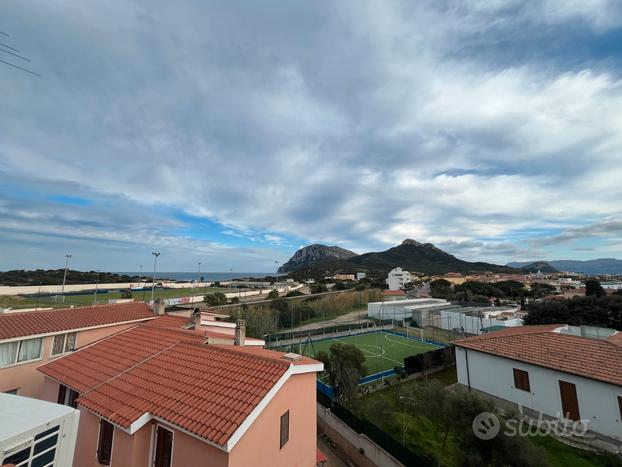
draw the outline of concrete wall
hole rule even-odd
[[[54,335],[45,335],[43,339],[41,355],[40,359],[13,365],[8,367],[0,368],[0,392],[6,392],[11,390],[18,389],[18,395],[35,398],[49,400],[43,397],[43,384],[45,379],[45,375],[36,369],[49,361],[60,357],[61,355],[52,357],[51,353]],[[84,330],[78,332],[76,342],[77,349],[83,347],[103,338],[122,331],[134,326],[139,323],[129,323]],[[51,402],[56,402],[55,397]]]
[[[357,466],[362,467],[373,467],[377,466],[396,467],[404,465],[388,453],[363,434],[357,433],[337,417],[328,409],[317,403],[317,417],[318,429],[334,441]]]
[[[622,387],[600,382],[594,380],[495,356],[477,351],[456,347],[456,359],[458,382],[466,386],[470,383],[471,387],[483,392],[512,402],[556,418],[562,411],[559,384],[559,379],[576,385],[580,415],[583,420],[589,420],[588,429],[622,441],[622,419],[617,399],[618,396],[622,397]],[[514,388],[513,367],[529,372],[530,392]],[[467,356],[468,358],[468,375],[467,372]]]
[[[467,315],[464,313],[440,310],[440,318],[435,319],[435,326],[448,330],[459,329],[463,329],[465,333],[474,334],[482,334],[481,329],[492,326],[508,326],[506,327],[522,326],[522,321],[519,319],[503,320],[491,319],[487,318]]]

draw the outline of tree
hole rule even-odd
[[[451,294],[452,288],[452,284],[448,281],[444,279],[438,279],[430,282],[430,289],[432,297],[437,298],[449,298]]]
[[[315,294],[327,292],[328,290],[325,284],[313,284],[315,285],[311,285],[310,289],[312,294]]]
[[[289,292],[284,296],[287,297],[293,297],[304,296],[305,294],[298,290],[294,290]]]
[[[528,293],[522,282],[511,280],[507,280],[505,281],[501,281],[494,284],[495,288],[501,290],[507,297],[514,298],[518,298],[523,296]]]
[[[437,381],[431,381],[425,383],[419,388],[415,399],[405,397],[404,401],[410,413],[417,413],[415,407],[438,427],[443,437],[441,452],[445,449],[446,443],[450,435],[456,445],[455,454],[455,463],[459,466],[496,466],[500,465],[515,466],[544,466],[548,464],[546,451],[542,448],[535,445],[525,437],[519,436],[508,436],[503,429],[493,440],[482,440],[474,434],[472,424],[475,417],[484,412],[495,413],[493,403],[461,388],[456,388],[449,390],[441,383]]]
[[[531,293],[534,298],[541,298],[547,295],[555,294],[556,288],[551,285],[542,283],[535,282],[531,284]]]
[[[524,324],[528,325],[545,324],[557,324],[586,325],[612,328],[622,331],[622,296],[618,295],[599,297],[595,296],[577,297],[561,301],[534,303],[528,305],[527,309],[528,313],[524,320]]]
[[[131,289],[125,289],[127,290],[123,290],[121,294],[121,298],[126,299],[131,299],[132,297],[132,293]]]
[[[272,300],[275,299],[279,298],[279,294],[277,290],[276,289],[272,289],[268,294],[267,298]]]
[[[367,374],[367,369],[364,364],[365,360],[364,354],[358,347],[348,344],[336,343],[330,346],[329,353],[325,351],[319,351],[315,357],[324,363],[324,371],[327,373],[329,382],[333,388],[338,402],[348,406],[355,406],[358,401],[358,386],[359,380]]]
[[[232,298],[229,300],[230,305],[231,304],[239,304],[240,302],[240,301],[239,297],[236,296]]]
[[[208,294],[204,296],[204,302],[209,306],[219,306],[227,304],[227,300],[226,295],[220,292],[216,292],[212,294]]]
[[[606,296],[606,292],[597,279],[589,279],[585,281],[586,288],[585,295],[588,296],[602,297]]]
[[[333,290],[345,290],[348,288],[344,282],[338,281],[333,285]]]

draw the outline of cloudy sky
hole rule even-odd
[[[62,267],[65,253],[71,253],[75,269],[135,270],[150,263],[152,250],[162,251],[161,270],[192,271],[201,260],[204,270],[271,271],[301,245],[313,242],[336,244],[360,252],[385,249],[407,238],[431,242],[462,258],[501,262],[516,260],[622,257],[622,2],[615,0],[322,1],[53,1],[3,0],[0,9],[0,43],[20,50],[31,62],[0,52],[0,59],[28,67],[41,75],[37,77],[0,64],[0,268]]]

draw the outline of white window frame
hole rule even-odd
[[[57,357],[71,352],[77,349],[77,341],[78,335],[77,331],[73,331],[67,333],[61,334],[57,334],[53,336],[52,343],[50,350],[50,357]],[[62,351],[59,353],[54,353],[54,340],[61,335],[63,339]],[[67,350],[67,336],[70,334],[75,334],[74,349]]]
[[[43,337],[34,338],[24,339],[17,341],[18,344],[13,363],[6,365],[0,365],[0,369],[3,369],[21,365],[31,363],[42,359],[43,351],[43,343],[44,345]],[[19,356],[21,349],[22,343],[26,341],[34,340],[37,339],[41,341],[41,344],[38,357],[31,359],[22,361],[18,361]],[[0,345],[12,343],[16,341],[11,341],[9,342],[0,342]]]

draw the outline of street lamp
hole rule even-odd
[[[157,259],[160,255],[162,253],[158,252],[151,252],[154,257],[154,266],[152,279],[152,283],[151,300],[153,303],[154,299],[155,279],[156,267]]]
[[[98,269],[96,272],[96,286],[94,294],[94,298],[93,305],[95,305],[97,304],[97,300],[98,284],[98,280],[100,271]]]
[[[61,291],[62,299],[63,303],[65,300],[64,291],[66,280],[67,273],[68,269],[69,260],[72,258],[71,254],[67,254],[65,255],[66,259],[66,262],[64,272],[63,281]]]

